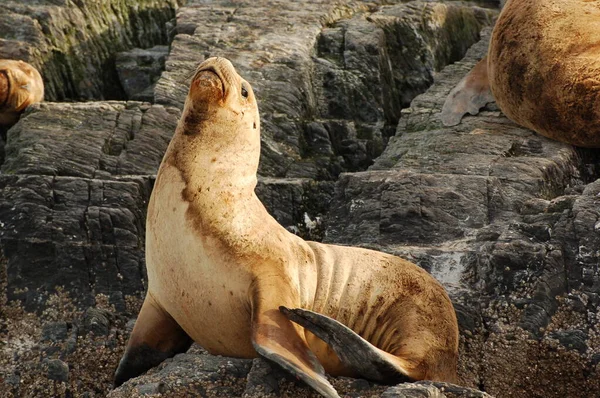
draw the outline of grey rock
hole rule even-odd
[[[588,346],[587,342],[588,340],[588,334],[581,330],[566,330],[552,333],[548,336],[551,338],[555,338],[565,347],[576,350],[583,354],[587,352]]]
[[[14,388],[18,388],[19,385],[21,380],[20,375],[16,373],[11,373],[5,378],[5,382]]]
[[[21,121],[8,132],[8,144],[6,148],[6,159],[0,170],[5,174],[63,176],[106,179],[113,176],[134,175],[154,175],[156,171],[176,126],[180,113],[177,109],[135,102],[90,102],[73,104],[61,103],[41,103],[23,116]]]
[[[426,387],[434,387],[440,391],[445,397],[450,398],[493,398],[488,394],[478,390],[449,383],[444,382],[422,381],[418,381],[415,385]]]
[[[167,42],[166,22],[174,18],[179,0],[147,0],[142,2],[131,0],[122,1],[112,0],[102,3],[90,1],[16,1],[10,0],[2,2],[3,12],[0,21],[0,58],[21,59],[30,63],[40,70],[44,80],[46,100],[115,99],[124,99],[124,92],[120,85],[115,66],[114,53],[136,47],[147,48]]]
[[[160,382],[156,382],[158,383],[154,383],[139,385],[136,387],[138,393],[143,396],[145,395],[160,394],[164,392],[165,392],[165,388],[164,383]]]
[[[157,367],[149,371],[146,375],[130,380],[107,395],[111,398],[128,397],[133,395],[134,391],[139,392],[159,388],[164,396],[205,396],[209,390],[212,397],[230,397],[241,396],[244,390],[247,375],[252,364],[251,360],[217,357],[204,354],[178,354],[173,359],[167,360]]]
[[[262,397],[277,397],[280,395],[279,380],[283,378],[289,377],[289,375],[275,364],[262,358],[257,358],[252,361],[252,366],[248,374],[246,387],[242,396],[243,398]]]
[[[68,327],[65,321],[60,321],[58,322],[51,322],[44,325],[42,330],[41,342],[57,343],[61,342],[67,339],[68,335]]]
[[[47,377],[52,380],[60,382],[68,382],[69,378],[69,369],[68,364],[58,359],[49,359],[44,361],[47,368]]]
[[[391,388],[385,391],[381,396],[383,398],[446,398],[446,396],[440,392],[441,391],[433,386],[425,386],[410,384],[402,384]]]
[[[342,171],[354,171],[366,168],[382,150],[387,138],[393,134],[402,106],[433,82],[433,73],[446,64],[460,59],[470,44],[478,40],[480,28],[491,20],[492,12],[450,3],[440,6],[425,2],[384,5],[379,2],[287,2],[253,3],[251,7],[234,5],[226,1],[207,3],[192,2],[178,14],[177,31],[164,72],[156,85],[155,98],[157,103],[182,108],[189,77],[199,62],[209,56],[225,56],[232,60],[239,73],[252,84],[259,101],[262,131],[262,156],[259,172],[262,176],[333,180]],[[446,20],[445,24],[436,24],[436,20]],[[411,41],[403,41],[402,37],[412,37]],[[277,8],[277,15],[270,13]]]
[[[153,92],[153,85],[158,79],[165,66],[165,61],[169,50],[168,46],[155,46],[148,49],[141,49],[137,48],[126,52],[120,52],[116,54],[116,66],[120,82],[126,94],[128,99],[134,99],[138,100],[145,99],[149,99],[152,103],[154,98],[149,98],[143,94],[145,90],[150,88],[149,92]]]
[[[88,308],[84,315],[82,324],[83,328],[83,333],[92,333],[97,336],[108,336],[110,329],[111,321],[114,316],[110,311],[94,308]]]
[[[70,177],[57,177],[37,175],[0,175],[0,219],[4,227],[0,232],[0,242],[8,262],[9,300],[21,299],[28,309],[44,308],[45,298],[56,286],[64,286],[78,306],[85,307],[94,304],[95,295],[101,293],[109,295],[111,291],[117,290],[127,294],[139,294],[143,289],[144,267],[142,245],[144,233],[145,207],[152,185],[148,178],[128,178],[113,181]]]

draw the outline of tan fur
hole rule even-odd
[[[307,242],[290,233],[272,218],[254,193],[260,150],[260,121],[256,101],[250,85],[241,78],[227,60],[213,57],[201,65],[192,83],[181,120],[161,164],[148,209],[146,244],[149,294],[163,310],[170,314],[189,336],[213,354],[240,357],[256,357],[253,342],[264,349],[293,361],[311,377],[321,377],[312,358],[313,352],[326,370],[335,375],[350,374],[324,342],[285,318],[278,310],[279,306],[306,308],[331,317],[345,324],[377,347],[410,378],[455,381],[458,344],[457,322],[452,304],[442,286],[424,270],[400,258],[369,250]],[[247,100],[240,95],[242,83],[249,94]]]
[[[505,6],[493,31],[488,56],[488,70],[491,90],[502,111],[512,120],[549,138],[583,147],[600,147],[600,0],[509,0]]]
[[[0,125],[7,125],[14,124],[18,119],[21,112],[29,105],[42,101],[44,96],[44,87],[41,75],[34,67],[22,61],[12,60],[4,60],[0,59]]]

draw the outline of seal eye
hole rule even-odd
[[[242,84],[241,90],[241,94],[244,98],[248,98],[248,92],[244,85]]]

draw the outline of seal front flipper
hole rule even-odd
[[[446,126],[453,126],[459,124],[463,116],[467,113],[474,115],[478,114],[480,109],[490,102],[494,102],[494,98],[491,92],[488,78],[487,61],[487,57],[484,57],[458,84],[449,94],[442,108],[441,117],[442,123]]]
[[[297,308],[292,310],[282,306],[280,310],[287,318],[307,329],[330,346],[339,358],[342,363],[369,380],[388,383],[396,383],[420,379],[417,374],[412,375],[409,364],[401,359],[379,349],[364,339],[345,325],[329,317],[307,310]]]
[[[311,352],[306,343],[300,336],[296,326],[275,308],[253,314],[252,337],[253,346],[260,355],[276,363],[303,381],[325,397],[330,398],[339,398],[337,392],[324,376],[324,370],[315,355]]]
[[[113,386],[118,387],[126,381],[141,374],[178,353],[185,352],[191,345],[193,341],[183,330],[172,317],[159,306],[149,293],[145,299],[129,340],[124,354],[115,373]]]

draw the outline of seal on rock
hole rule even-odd
[[[481,107],[494,98],[505,115],[517,123],[549,138],[582,147],[600,147],[600,30],[597,25],[600,18],[600,8],[597,1],[583,0],[531,0],[527,1],[509,0],[504,7],[493,30],[487,57],[482,60],[450,94],[442,110],[442,122],[446,125],[457,125],[465,113],[476,114]]]
[[[31,65],[23,61],[0,59],[0,125],[12,125],[17,121],[21,112],[29,105],[42,101],[44,96],[44,86],[42,78],[39,72]]]
[[[115,385],[119,385],[189,347],[194,340],[212,354],[246,358],[261,355],[277,363],[304,381],[327,398],[339,396],[323,374],[358,376],[381,382],[425,379],[455,382],[458,350],[458,328],[454,309],[443,287],[428,273],[414,264],[394,256],[370,250],[308,242],[289,232],[270,216],[254,192],[260,155],[260,121],[256,100],[251,86],[239,76],[230,62],[223,58],[210,58],[199,66],[192,81],[181,119],[162,161],[148,207],[146,231],[146,262],[148,274],[148,291],[123,357],[115,374]]]

